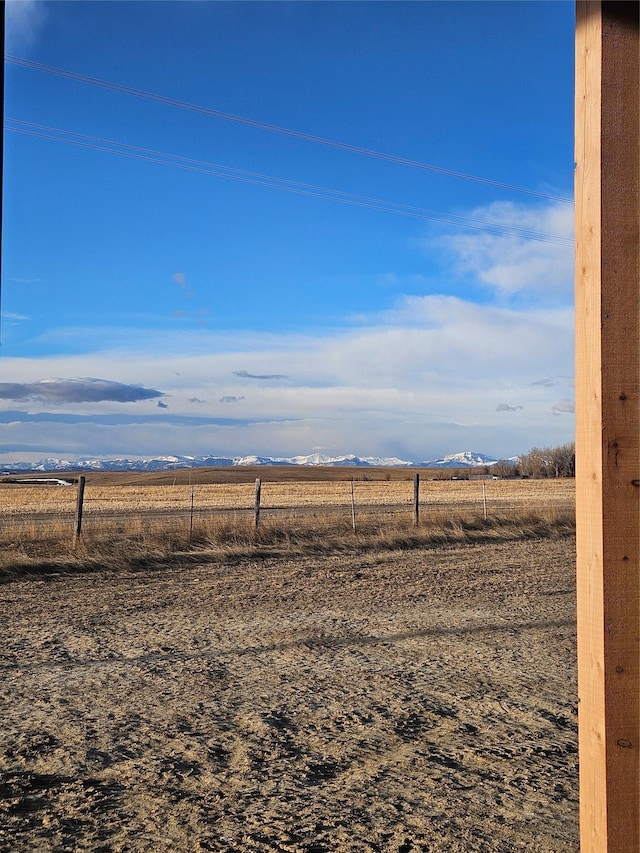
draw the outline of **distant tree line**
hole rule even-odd
[[[556,478],[565,477],[575,477],[575,444],[571,442],[557,447],[531,448],[529,452],[521,456],[516,464],[509,460],[501,460],[491,469],[496,476],[505,477]]]

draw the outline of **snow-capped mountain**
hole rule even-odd
[[[234,457],[204,456],[180,456],[176,455],[133,459],[123,458],[106,460],[85,458],[73,461],[64,459],[49,458],[33,463],[19,461],[0,465],[0,473],[74,471],[156,471],[208,467],[284,465],[312,466],[377,467],[467,468],[491,466],[498,461],[494,458],[477,452],[465,451],[446,456],[434,461],[410,461],[392,457],[360,457],[353,455],[329,456],[317,453],[306,456],[282,457],[252,456]]]
[[[498,461],[494,458],[479,453],[470,451],[464,451],[457,453],[448,455],[436,461],[432,466],[445,467],[453,467],[457,468],[466,467],[482,467],[494,464]]]

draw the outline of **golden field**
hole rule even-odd
[[[405,470],[319,469],[294,470],[276,467],[248,470],[181,471],[167,484],[167,474],[87,475],[84,495],[81,536],[76,538],[77,489],[73,486],[0,483],[0,568],[35,567],[44,560],[59,559],[79,568],[82,563],[117,565],[177,551],[216,550],[230,558],[256,551],[288,554],[375,547],[415,547],[434,541],[475,541],[526,536],[556,528],[573,529],[574,517],[574,482],[570,480],[437,480],[420,471],[419,526],[414,525],[414,472]],[[255,524],[256,471],[262,480],[259,528]]]
[[[143,474],[137,480],[129,474],[103,481],[86,477],[85,507],[97,513],[116,510],[125,513],[167,510],[182,512],[190,510],[192,500],[199,509],[253,509],[255,497],[255,479],[245,482],[159,483]],[[263,509],[352,506],[352,483],[356,506],[413,506],[414,494],[413,474],[405,475],[404,479],[384,480],[373,479],[357,470],[355,476],[343,475],[341,480],[319,478],[299,480],[282,479],[282,469],[276,468],[261,472],[261,505]],[[484,499],[495,508],[534,510],[569,507],[574,501],[574,481],[569,479],[545,480],[436,480],[420,475],[420,502],[422,507],[478,507]],[[0,480],[2,516],[21,516],[33,513],[66,513],[75,511],[76,491],[73,487],[41,485],[11,485]]]

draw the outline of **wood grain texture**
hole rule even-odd
[[[578,654],[581,788],[581,849],[587,853],[636,853],[640,848],[640,644],[640,376],[639,175],[640,153],[638,100],[640,63],[637,3],[605,2],[577,2],[576,57],[576,399]]]

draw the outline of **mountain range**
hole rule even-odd
[[[396,457],[360,457],[353,455],[329,456],[315,453],[307,456],[281,457],[253,456],[235,457],[201,456],[166,456],[131,459],[125,458],[105,460],[87,458],[74,461],[54,458],[49,458],[33,462],[17,462],[4,464],[0,473],[70,471],[156,471],[208,467],[285,465],[308,466],[378,467],[461,468],[484,467],[494,465],[498,460],[485,454],[464,450],[433,461],[414,461],[402,460]]]

